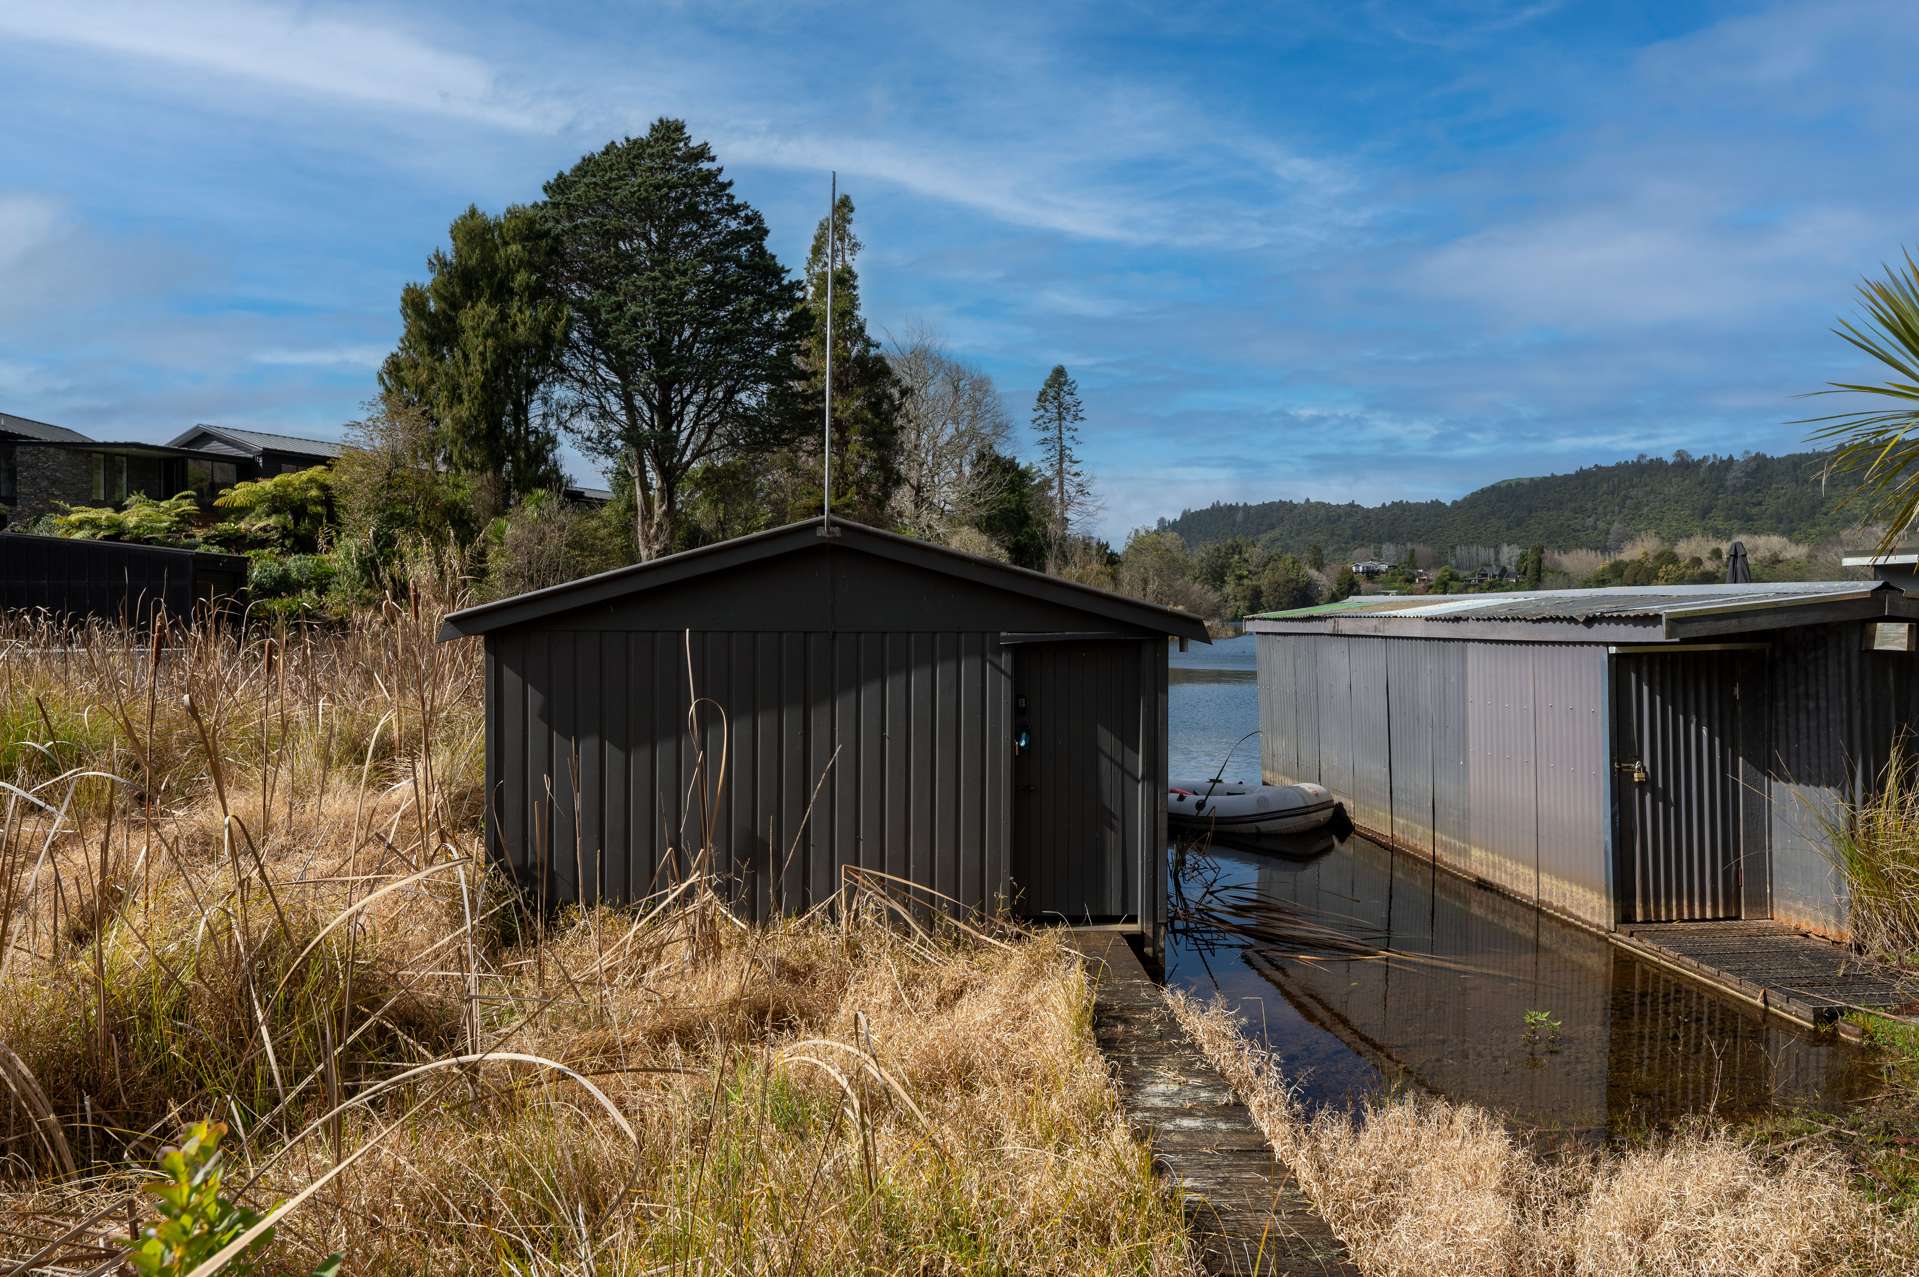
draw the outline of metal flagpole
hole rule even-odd
[[[833,280],[836,264],[835,242],[836,238],[837,175],[834,170],[831,175],[831,190],[829,206],[826,275],[825,373],[823,437],[823,534],[831,536],[831,418],[833,339]]]

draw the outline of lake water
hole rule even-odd
[[[1873,1057],[1828,1035],[1804,1033],[1634,959],[1597,936],[1360,837],[1290,847],[1285,854],[1215,845],[1175,848],[1167,982],[1204,996],[1224,995],[1252,1036],[1274,1051],[1309,1106],[1352,1106],[1364,1097],[1403,1087],[1433,1092],[1491,1107],[1522,1128],[1585,1137],[1663,1127],[1688,1114],[1711,1112],[1733,1119],[1782,1106],[1837,1107],[1872,1093],[1880,1074]],[[1253,641],[1249,635],[1170,655],[1169,746],[1172,776],[1212,776],[1231,751],[1227,779],[1258,779],[1258,737],[1233,747],[1258,726]]]

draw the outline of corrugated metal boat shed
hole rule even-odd
[[[486,645],[487,834],[490,850],[545,902],[638,900],[666,886],[701,858],[753,916],[810,908],[835,896],[848,865],[882,872],[940,893],[958,907],[1138,924],[1155,945],[1164,910],[1167,637],[1206,640],[1197,618],[844,521],[815,520],[453,613],[441,637],[483,635]]]
[[[1867,624],[1919,616],[1914,600],[1885,582],[1821,582],[1659,587],[1447,596],[1372,596],[1250,619],[1258,646],[1264,773],[1269,781],[1314,780],[1334,790],[1362,828],[1457,871],[1595,927],[1650,917],[1775,916],[1834,933],[1845,930],[1844,889],[1826,851],[1819,823],[1882,768],[1892,743],[1919,711],[1918,656],[1867,651]],[[1643,753],[1666,759],[1651,788],[1621,772]],[[1711,661],[1657,664],[1656,653],[1719,652]],[[1734,846],[1732,867],[1698,862],[1715,846]],[[1727,874],[1741,886],[1728,898]]]

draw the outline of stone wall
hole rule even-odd
[[[17,498],[7,516],[8,524],[17,528],[43,515],[60,512],[56,502],[80,505],[93,504],[92,473],[92,454],[63,447],[20,442],[16,447]]]

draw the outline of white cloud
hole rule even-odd
[[[257,351],[251,357],[252,361],[261,365],[320,367],[336,366],[378,368],[389,353],[388,349],[372,345],[342,345],[336,346],[298,349],[274,348]]]
[[[0,34],[19,40],[80,48],[136,61],[159,63],[306,95],[450,117],[512,129],[550,130],[565,117],[553,105],[504,90],[486,62],[435,46],[390,23],[348,16],[324,16],[307,7],[237,3],[232,0],[186,3],[175,0],[83,0],[77,3],[0,5]]]

